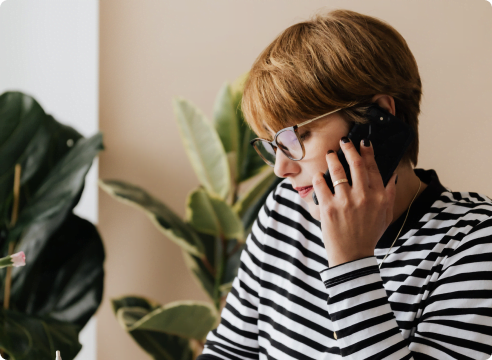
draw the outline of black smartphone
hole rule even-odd
[[[411,127],[375,103],[369,106],[366,116],[368,122],[364,124],[355,123],[347,136],[353,143],[360,155],[360,144],[362,139],[366,138],[370,140],[374,149],[375,159],[382,177],[382,179],[385,187],[408,147],[414,139],[415,135]],[[346,159],[342,149],[338,149],[337,155],[346,173],[349,185],[352,186],[350,167]],[[324,177],[328,186],[334,195],[334,189],[329,170],[327,170]],[[315,204],[318,205],[318,201],[314,190],[312,196]]]

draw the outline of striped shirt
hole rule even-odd
[[[389,226],[377,244],[374,255],[329,268],[319,222],[310,216],[307,205],[286,179],[269,195],[246,242],[237,276],[222,312],[219,326],[208,334],[203,354],[197,359],[317,359],[488,359],[492,353],[492,199],[480,194],[471,192],[454,192],[442,186],[434,170],[413,169],[417,176],[428,186],[414,202],[398,239],[380,269],[378,265],[383,259],[402,226],[406,212]]]

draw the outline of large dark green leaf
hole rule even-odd
[[[59,123],[50,116],[46,114],[36,101],[30,96],[17,92],[6,92],[0,96],[0,200],[0,226],[5,228],[10,220],[10,210],[12,199],[14,168],[15,164],[20,164],[22,168],[21,177],[22,190],[20,200],[20,206],[22,209],[36,191],[46,176],[63,156],[70,150],[71,146],[81,138],[80,134],[72,128]]]
[[[83,192],[85,176],[94,158],[102,147],[102,141],[100,133],[86,140],[72,128],[61,124],[45,113],[34,99],[24,94],[11,92],[0,96],[0,199],[0,255],[6,255],[7,243],[6,239],[17,240],[15,251],[23,250],[27,257],[27,266],[13,269],[10,303],[10,310],[0,314],[0,345],[16,360],[22,359],[53,360],[56,350],[61,350],[64,359],[73,359],[79,350],[78,333],[97,309],[102,297],[104,252],[101,240],[93,224],[70,213]],[[8,229],[12,201],[14,164],[21,164],[21,178],[20,216],[15,228]],[[5,270],[0,269],[0,302],[3,303]]]
[[[157,308],[155,302],[143,298],[131,297],[124,297],[112,300],[113,310],[120,324],[146,352],[156,360],[189,360],[193,359],[193,352],[190,346],[189,340],[178,336],[171,335],[158,331],[135,329],[131,329],[134,324]]]
[[[25,235],[17,246],[15,251],[25,251],[27,261],[24,267],[14,268],[12,275],[11,309],[35,316],[48,316],[55,319],[72,323],[83,327],[97,309],[102,299],[104,274],[103,263],[105,256],[102,241],[96,228],[92,223],[71,213],[51,236],[47,238],[46,233],[51,233],[52,229],[45,227],[34,227]],[[3,302],[3,290],[0,296]]]
[[[126,182],[115,180],[102,180],[98,183],[102,189],[119,201],[132,205],[144,211],[160,231],[184,250],[198,256],[202,256],[204,252],[203,246],[198,235],[191,226],[186,223],[179,217],[166,205],[143,189],[139,187]]]
[[[103,147],[102,142],[102,134],[98,133],[90,138],[83,138],[79,139],[72,149],[65,155],[49,173],[45,178],[30,201],[20,210],[19,219],[14,228],[9,231],[8,241],[14,240],[20,235],[22,231],[33,224],[48,220],[56,216],[72,202],[80,192],[83,186],[86,175],[91,166],[93,159]]]
[[[67,323],[59,322],[54,319],[33,317],[14,311],[4,310],[0,310],[0,349],[2,349],[7,353],[11,360],[29,360],[54,359],[56,350],[60,350],[64,360],[72,360],[81,349],[81,345],[78,340],[79,326]]]

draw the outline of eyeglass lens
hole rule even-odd
[[[285,155],[291,159],[296,160],[302,158],[302,148],[294,131],[292,130],[286,130],[279,134],[276,140],[278,146]],[[276,149],[269,143],[265,141],[258,141],[256,145],[261,155],[267,163],[271,163],[269,164],[274,166],[276,157]]]

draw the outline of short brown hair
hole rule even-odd
[[[343,108],[341,113],[348,122],[364,122],[363,114],[372,97],[377,94],[387,94],[395,99],[396,116],[411,126],[417,136],[403,157],[402,162],[417,165],[418,151],[418,119],[422,89],[421,82],[416,62],[405,40],[394,28],[379,19],[347,10],[336,10],[324,14],[318,13],[310,20],[293,25],[281,33],[255,60],[244,88],[242,108],[246,120],[258,136],[265,138],[271,137],[265,126],[276,131],[295,123],[309,119],[338,108]]]

